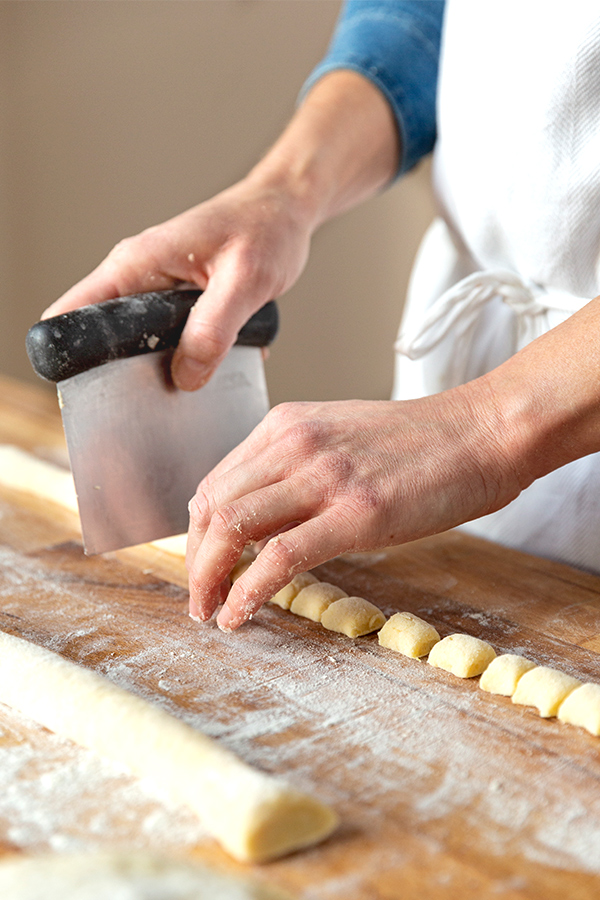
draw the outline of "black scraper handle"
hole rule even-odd
[[[32,365],[37,374],[46,380],[58,382],[111,361],[176,347],[191,309],[202,292],[199,288],[145,293],[122,297],[83,307],[36,323],[29,331],[26,338],[26,349]],[[278,310],[275,301],[269,301],[241,328],[236,341],[238,345],[266,347],[274,340],[278,329]]]

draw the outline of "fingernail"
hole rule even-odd
[[[190,597],[189,604],[189,616],[195,621],[199,622],[203,622],[207,620],[207,617],[201,612],[199,608],[194,601]]]
[[[175,384],[179,389],[190,391],[195,390],[202,386],[208,380],[210,373],[210,368],[194,359],[184,356],[182,357],[176,357],[173,362],[172,376]]]
[[[217,620],[217,624],[220,630],[227,633],[231,633],[234,629],[235,625],[232,625],[234,618],[233,614],[227,606],[224,606],[219,614]]]

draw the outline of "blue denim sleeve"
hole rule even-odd
[[[346,0],[342,10],[326,56],[310,75],[303,88],[301,98],[325,73],[338,69],[349,69],[360,73],[372,81],[382,92],[390,104],[397,123],[403,150],[397,175],[406,172],[434,148],[436,133],[436,95],[444,0]]]

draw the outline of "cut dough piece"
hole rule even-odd
[[[585,683],[573,690],[560,705],[557,716],[562,722],[579,726],[596,736],[600,736],[600,684],[594,683]]]
[[[497,655],[491,646],[486,642],[470,635],[462,634],[452,634],[443,639],[433,647],[428,658],[429,665],[441,668],[459,677],[468,678],[480,675]]]
[[[256,558],[254,553],[250,548],[246,547],[243,551],[239,559],[232,569],[229,577],[232,584],[240,578]]]
[[[401,612],[393,615],[385,624],[378,635],[379,644],[411,658],[419,658],[428,654],[436,643],[440,641],[440,636],[435,628],[424,620],[409,612]]]
[[[536,666],[520,678],[512,698],[514,704],[536,707],[541,717],[551,717],[556,716],[559,706],[572,691],[582,684],[579,680],[553,668],[544,666]]]
[[[321,619],[321,624],[327,629],[342,633],[352,638],[363,636],[381,628],[386,621],[385,616],[378,608],[364,598],[356,597],[345,597],[333,602],[324,612]]]
[[[306,586],[300,591],[291,603],[290,610],[293,614],[305,617],[317,622],[321,622],[322,616],[326,609],[335,601],[348,596],[347,592],[335,585],[325,582],[318,582]]]
[[[304,572],[295,576],[290,583],[286,585],[270,599],[271,603],[278,605],[285,610],[289,610],[292,603],[295,598],[302,589],[308,585],[318,583],[318,578],[310,572]]]
[[[536,667],[536,663],[522,656],[514,654],[503,654],[494,658],[481,676],[480,687],[485,691],[505,696],[512,696],[521,677],[528,671]]]
[[[217,871],[207,866],[178,859],[157,858],[153,855],[126,851],[96,852],[91,853],[39,854],[29,857],[4,858],[0,863],[0,896],[9,900],[113,900],[199,900],[286,900],[278,890],[237,875]]]
[[[67,470],[38,458],[14,445],[0,445],[0,483],[7,487],[27,493],[52,502],[78,514],[78,506],[72,474]]]
[[[236,859],[247,862],[263,862],[317,842],[328,836],[336,826],[337,816],[327,806],[270,776],[253,769],[216,742],[155,706],[111,683],[94,672],[70,662],[55,653],[18,638],[0,632],[0,701],[13,707],[53,731],[126,766],[135,774],[157,781],[172,799],[194,810],[207,830]]]

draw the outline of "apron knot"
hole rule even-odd
[[[514,312],[521,322],[524,318],[540,316],[550,309],[559,309],[568,312],[574,312],[590,301],[561,291],[547,291],[533,283],[527,283],[519,276],[507,269],[475,273],[466,277],[443,293],[431,306],[420,327],[412,333],[402,332],[395,344],[395,350],[413,360],[419,359],[431,351],[451,332],[459,338],[475,327],[481,308],[495,297],[501,298]]]

